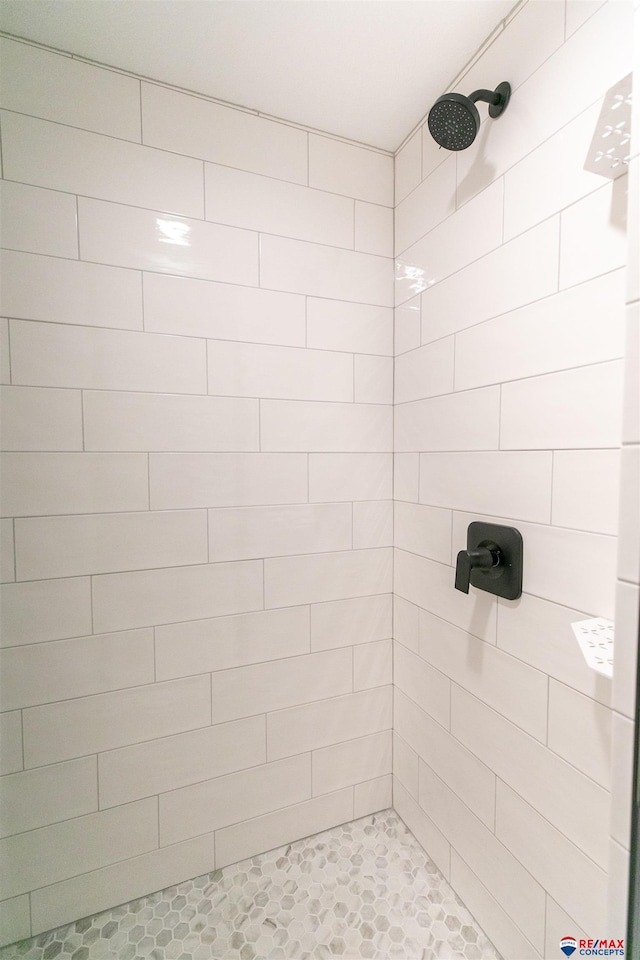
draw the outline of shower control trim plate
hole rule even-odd
[[[522,592],[523,547],[522,536],[516,528],[479,521],[469,524],[467,535],[467,549],[458,553],[456,567],[455,588],[465,593],[469,593],[469,585],[509,600],[519,599]]]

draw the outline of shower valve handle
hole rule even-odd
[[[470,582],[471,570],[475,568],[490,568],[500,565],[501,556],[499,548],[491,549],[483,546],[473,550],[463,550],[458,553],[456,565],[455,588],[456,589],[468,594]]]

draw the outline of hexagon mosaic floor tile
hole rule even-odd
[[[186,882],[37,937],[0,949],[0,960],[139,960],[319,960],[336,957],[392,960],[502,960],[454,892],[395,813],[387,810]]]

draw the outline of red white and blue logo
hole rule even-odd
[[[562,938],[560,942],[560,948],[563,953],[568,957],[569,957],[574,953],[577,948],[577,942],[576,938],[569,936]]]

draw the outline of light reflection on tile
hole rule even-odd
[[[335,956],[376,960],[502,960],[433,863],[392,810],[387,810],[183,883],[100,914],[0,950],[0,960],[48,960],[55,957],[83,960],[148,958],[152,960],[208,960],[213,957],[231,960],[320,960]]]

